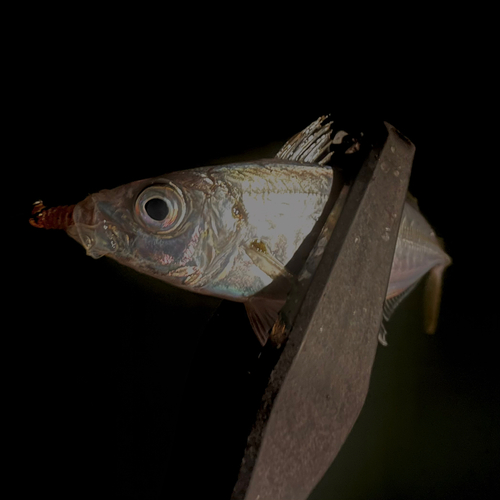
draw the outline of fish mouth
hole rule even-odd
[[[130,238],[123,226],[123,215],[104,199],[100,192],[89,196],[75,206],[73,213],[73,223],[67,229],[68,234],[85,248],[87,255],[97,259],[103,256],[110,256],[114,257],[125,252],[129,248],[130,242]]]

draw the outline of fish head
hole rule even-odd
[[[235,201],[227,189],[221,189],[206,175],[195,170],[176,172],[161,177],[134,182],[111,190],[104,190],[89,196],[74,207],[72,224],[67,228],[67,233],[84,247],[88,255],[97,258],[104,256],[110,257],[131,268],[181,287],[196,288],[199,293],[210,293],[210,289],[201,290],[223,273],[237,250],[236,241],[240,239],[242,216]]]

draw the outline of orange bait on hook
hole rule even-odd
[[[29,221],[31,225],[38,228],[53,229],[59,229],[66,230],[69,226],[73,224],[73,212],[75,205],[54,207],[49,209],[46,208],[41,200],[34,203],[34,207],[32,211],[33,216]]]

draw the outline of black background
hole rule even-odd
[[[41,197],[47,206],[76,203],[92,192],[163,173],[237,158],[256,158],[273,150],[323,113],[354,129],[384,119],[402,131],[417,147],[410,187],[423,212],[443,240],[454,262],[446,275],[440,326],[435,337],[422,334],[421,289],[398,311],[389,330],[389,347],[378,349],[368,401],[340,456],[310,499],[487,498],[497,488],[499,455],[497,357],[493,342],[499,329],[490,287],[496,290],[492,214],[484,189],[493,172],[478,157],[492,138],[482,114],[481,88],[463,83],[464,63],[457,54],[422,54],[414,47],[369,53],[342,42],[329,58],[314,59],[310,50],[294,53],[283,40],[274,50],[249,48],[232,55],[228,39],[209,49],[200,42],[192,52],[171,44],[152,56],[154,41],[139,46],[119,39],[96,45],[88,32],[74,40],[42,33],[24,45],[13,76],[12,169],[17,183],[16,200],[23,226],[19,299],[23,305],[11,332],[15,343],[9,354],[12,426],[19,491],[47,491],[55,498],[206,498],[228,498],[238,465],[233,453],[244,443],[245,403],[252,396],[249,380],[258,348],[241,307],[225,304],[219,332],[203,330],[220,301],[174,289],[104,259],[94,261],[63,232],[37,230],[27,224],[32,203]]]

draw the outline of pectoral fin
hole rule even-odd
[[[274,257],[268,250],[265,243],[257,240],[252,240],[245,248],[246,253],[257,267],[273,279],[283,276],[291,280],[293,277],[286,269],[283,264]]]

